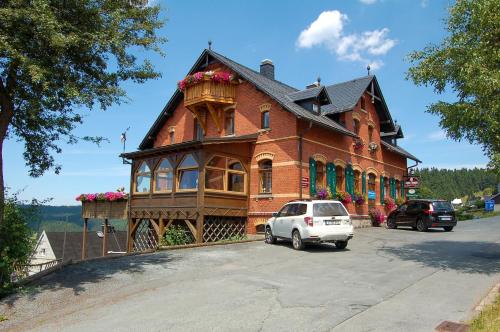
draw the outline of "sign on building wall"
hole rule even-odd
[[[307,177],[302,177],[301,183],[303,188],[305,188],[309,187],[309,178]]]
[[[376,198],[376,193],[375,191],[369,190],[368,193],[368,199],[371,200],[375,200]]]
[[[409,176],[404,178],[404,182],[405,188],[418,188],[420,183],[420,181],[419,177],[413,176]]]

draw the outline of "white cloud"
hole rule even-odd
[[[427,137],[428,141],[441,141],[445,139],[446,139],[446,135],[444,131],[440,130],[428,134]]]
[[[369,4],[367,5],[373,4],[378,1],[376,0],[361,0],[359,1],[365,4]]]
[[[383,28],[379,30],[367,31],[357,34],[345,34],[344,27],[349,20],[348,16],[336,10],[322,12],[315,21],[310,24],[308,28],[302,31],[299,36],[296,43],[299,48],[311,48],[315,46],[324,46],[332,52],[337,55],[340,60],[363,62],[370,65],[372,69],[376,70],[382,66],[383,62],[379,59],[373,59],[372,56],[380,56],[385,54],[396,45],[397,40],[388,38],[389,28]]]
[[[429,1],[427,0],[421,0],[420,5],[422,8],[426,8],[428,5]]]

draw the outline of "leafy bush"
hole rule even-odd
[[[405,199],[401,197],[397,197],[399,198],[396,198],[395,202],[397,206],[399,206],[405,203]]]
[[[164,246],[182,245],[191,243],[192,241],[190,237],[188,235],[183,227],[179,225],[171,225],[166,231],[161,241],[161,245]]]
[[[28,264],[31,255],[34,249],[36,241],[35,235],[28,226],[28,221],[36,212],[36,208],[33,204],[32,208],[21,208],[20,204],[15,197],[6,199],[4,210],[4,219],[0,227],[0,296],[8,292],[12,287],[12,281],[15,276],[15,267]]]
[[[383,223],[385,218],[382,212],[379,210],[375,208],[371,208],[373,209],[370,209],[368,214],[369,214],[373,226],[379,226]]]

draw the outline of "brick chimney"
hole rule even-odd
[[[268,59],[264,59],[266,60],[261,61],[260,70],[260,74],[270,79],[273,79],[273,81],[275,77],[274,73],[275,69],[274,65],[272,61]]]

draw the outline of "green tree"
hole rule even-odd
[[[82,122],[81,109],[106,109],[113,104],[125,101],[126,93],[120,86],[121,82],[129,80],[140,83],[159,76],[149,61],[137,58],[132,52],[143,50],[163,55],[160,48],[165,39],[158,36],[156,31],[165,23],[159,18],[160,6],[147,6],[147,1],[129,0],[1,0],[0,5],[0,225],[2,224],[5,195],[3,172],[3,142],[10,137],[25,143],[24,157],[31,176],[36,177],[53,167],[57,174],[61,166],[56,164],[52,153],[61,153],[60,142],[75,143],[82,139],[99,143],[104,138],[96,137],[78,137],[73,134],[73,129]]]
[[[479,143],[490,159],[490,166],[500,175],[500,0],[457,0],[449,11],[449,16],[446,21],[449,36],[444,39],[440,45],[431,45],[410,54],[409,59],[414,66],[410,68],[407,77],[418,85],[432,86],[437,93],[442,93],[449,89],[457,94],[457,100],[453,102],[442,101],[429,105],[427,111],[440,117],[440,124],[450,138],[457,140],[465,139],[472,143]]]

